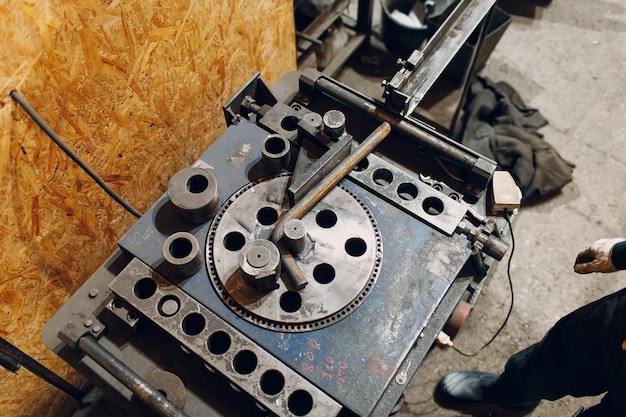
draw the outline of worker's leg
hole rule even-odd
[[[626,288],[580,308],[564,317],[548,332],[542,341],[512,356],[507,363],[504,371],[498,379],[497,383],[527,397],[554,400],[566,395],[579,396],[599,395],[609,390],[612,379],[618,376],[626,380],[626,374],[614,375],[615,370],[624,366],[624,353],[622,343],[626,334]]]
[[[447,405],[479,405],[497,404],[519,409],[530,409],[537,405],[540,399],[554,400],[566,395],[581,396],[597,395],[610,390],[611,394],[606,397],[602,407],[610,407],[615,416],[626,409],[626,405],[619,403],[626,400],[624,389],[626,382],[625,355],[621,345],[626,335],[626,290],[622,290],[578,309],[561,319],[546,335],[543,340],[512,356],[507,363],[504,372],[499,376],[477,372],[458,372],[444,376],[437,387],[437,392]]]

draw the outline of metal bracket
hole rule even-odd
[[[497,0],[461,0],[442,25],[421,51],[414,51],[407,61],[402,61],[403,66],[391,80],[383,84],[385,88],[383,96],[387,108],[402,115],[410,116],[467,40],[488,14],[495,4]]]

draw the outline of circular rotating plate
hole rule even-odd
[[[269,239],[277,221],[289,209],[286,192],[291,176],[283,175],[243,187],[225,203],[212,223],[207,240],[207,265],[211,282],[222,299],[231,309],[245,319],[264,328],[287,332],[300,332],[328,326],[340,320],[356,309],[370,293],[377,280],[382,259],[382,241],[379,229],[374,217],[365,204],[350,190],[340,185],[334,188],[301,219],[306,227],[308,243],[301,253],[294,256],[298,265],[308,280],[308,284],[301,292],[291,289],[287,278],[278,280],[278,288],[268,292],[259,292],[245,282],[238,261],[238,254],[245,244],[255,239]]]

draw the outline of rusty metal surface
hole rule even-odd
[[[455,7],[450,15],[425,46],[412,60],[410,56],[408,66],[396,74],[385,86],[385,99],[400,111],[401,115],[410,116],[417,107],[427,93],[474,31],[481,23],[496,4],[496,0],[461,0]]]
[[[264,128],[252,120],[237,117],[215,143],[193,164],[213,174],[220,206],[217,216],[200,224],[179,211],[165,193],[119,241],[120,251],[90,279],[47,326],[45,342],[115,398],[131,401],[133,396],[92,365],[82,362],[70,339],[95,331],[83,328],[85,319],[99,325],[98,341],[144,379],[158,369],[174,373],[186,387],[185,413],[192,415],[255,415],[266,412],[282,416],[301,415],[375,416],[388,414],[427,352],[458,297],[462,282],[455,281],[473,253],[467,236],[454,232],[467,214],[467,207],[423,181],[417,154],[413,170],[395,163],[392,156],[357,158],[355,168],[300,215],[306,234],[305,246],[291,255],[310,283],[305,288],[292,288],[272,261],[270,248],[245,246],[260,238],[269,241],[290,206],[288,191],[293,172],[271,173],[263,162],[262,145],[268,136],[268,126],[279,125],[282,136],[297,139],[299,122],[304,116],[338,107],[337,102],[319,97],[308,102],[299,96],[298,102],[281,103],[274,111],[264,109]],[[181,233],[201,249],[202,267],[177,274],[164,255],[164,247]],[[346,129],[356,142],[364,142],[377,125],[363,120],[358,111],[346,113]],[[242,271],[241,251],[247,247],[244,256],[257,256],[247,263],[260,269],[269,264],[278,286],[250,285],[255,271]],[[317,141],[314,127],[296,147],[311,157],[332,143]],[[205,378],[225,385],[237,404],[229,408],[227,395],[214,396],[203,384]],[[77,329],[64,345],[57,337],[59,327]],[[196,255],[192,244],[189,251],[168,251],[173,256]],[[222,337],[221,349],[215,348],[212,337]],[[376,177],[381,170],[388,170],[393,176]],[[400,140],[393,130],[387,141]],[[255,411],[239,408],[247,401]],[[272,383],[262,382],[266,374]],[[309,405],[303,409],[293,403]]]

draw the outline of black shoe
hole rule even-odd
[[[435,395],[435,400],[443,407],[461,410],[466,410],[472,408],[479,408],[497,406],[513,410],[524,413],[528,413],[535,409],[539,404],[541,400],[514,399],[511,394],[502,392],[495,384],[499,375],[474,371],[461,371],[446,374],[439,382],[436,388]]]

